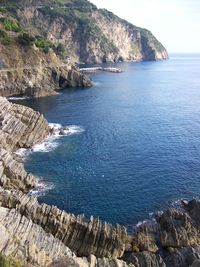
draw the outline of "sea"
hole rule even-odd
[[[169,60],[153,62],[137,62],[110,64],[104,64],[105,67],[119,67],[124,73],[97,72],[90,75],[94,85],[90,88],[76,88],[59,91],[58,95],[36,99],[11,99],[16,103],[25,105],[43,113],[47,120],[58,129],[62,126],[67,126],[69,130],[68,134],[62,137],[58,135],[47,139],[42,143],[37,145],[30,151],[19,151],[25,158],[25,166],[26,170],[33,173],[38,179],[38,188],[30,193],[38,197],[39,202],[54,205],[69,212],[76,214],[84,214],[88,219],[92,215],[113,224],[123,224],[131,231],[137,223],[150,218],[154,213],[175,205],[182,199],[189,199],[200,197],[200,54],[171,54]]]

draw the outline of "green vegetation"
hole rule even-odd
[[[1,254],[0,259],[0,267],[22,267],[22,263],[21,263],[18,261],[9,257],[3,256]]]
[[[163,45],[157,40],[149,30],[145,29],[142,29],[140,30],[143,42],[150,45],[152,44],[158,52],[162,52],[164,49]]]
[[[4,13],[3,14],[7,12],[6,8],[0,7],[0,13]]]
[[[5,31],[1,30],[0,31],[0,43],[7,46],[8,44],[9,46],[12,42],[12,39],[11,38]]]
[[[27,33],[23,33],[18,36],[17,40],[19,44],[27,46],[32,46],[34,43],[38,48],[42,49],[43,52],[48,53],[50,48],[54,48],[54,45],[49,41],[40,36],[33,36]]]
[[[22,44],[23,45],[30,46],[34,44],[35,40],[35,38],[27,33],[23,33],[19,35],[17,39],[18,43]]]
[[[66,51],[64,45],[61,43],[59,43],[56,48],[56,53],[61,56],[64,56]]]
[[[20,23],[12,20],[8,18],[1,18],[1,20],[0,20],[3,24],[4,27],[6,31],[21,32],[22,30]]]
[[[53,48],[53,44],[49,41],[45,39],[40,36],[36,36],[34,42],[37,47],[42,49],[45,53],[48,53],[49,49],[52,48]]]

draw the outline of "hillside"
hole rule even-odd
[[[20,29],[24,29],[32,36],[37,39],[36,45],[43,46],[44,51],[48,52],[48,47],[54,47],[54,50],[61,53],[64,57],[69,56],[72,60],[77,62],[92,63],[111,62],[135,60],[155,60],[166,59],[168,56],[166,50],[160,42],[154,37],[150,31],[137,27],[118,17],[112,13],[103,9],[99,9],[87,0],[18,0],[17,2],[13,0],[0,0],[1,6],[0,12],[1,16],[6,13],[17,21]]]
[[[18,9],[14,5],[10,7],[8,1],[7,4],[6,9],[2,4],[0,10],[0,91],[0,96],[21,96],[38,97],[56,94],[56,90],[68,87],[88,87],[92,85],[90,80],[77,69],[71,61],[67,58],[65,50],[61,44],[59,43],[55,45],[40,35],[35,35],[27,30],[25,26],[21,24],[19,19],[16,13]]]

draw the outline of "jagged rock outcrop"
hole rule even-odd
[[[44,204],[40,205],[35,198],[31,198],[17,191],[11,192],[2,190],[0,193],[0,202],[2,206],[10,209],[14,209],[21,214],[30,219],[36,224],[41,226],[47,233],[50,233],[61,241],[72,250],[76,252],[80,256],[89,256],[91,253],[98,257],[122,257],[125,247],[125,243],[127,236],[126,229],[118,225],[114,227],[106,222],[102,222],[98,219],[90,218],[90,220],[86,220],[83,216],[75,216],[64,211],[62,211],[55,207]]]
[[[24,192],[28,192],[31,188],[35,187],[35,178],[32,174],[28,174],[24,169],[24,165],[19,160],[12,152],[18,149],[23,147],[30,148],[35,144],[40,142],[49,135],[49,127],[47,122],[41,114],[27,107],[11,103],[4,98],[0,96],[0,185],[7,189],[11,188],[20,190]]]
[[[0,207],[0,253],[4,255],[13,257],[17,258],[21,262],[23,266],[27,266],[34,267],[32,266],[45,267],[50,266],[83,267],[95,267],[99,266],[104,267],[110,266],[117,267],[127,267],[126,263],[122,261],[118,260],[109,260],[105,258],[99,259],[92,255],[87,258],[81,258],[76,256],[69,248],[65,246],[63,242],[56,238],[51,234],[44,231],[41,226],[34,223],[29,219],[22,215],[14,209],[9,209]]]
[[[8,189],[13,188],[11,189],[16,189],[25,192],[29,192],[30,189],[34,188],[36,184],[35,182],[35,178],[32,174],[28,173],[25,171],[23,163],[19,162],[19,160],[15,158],[13,154],[10,153],[3,149],[0,149],[0,184],[3,188]]]
[[[175,209],[170,209],[163,213],[159,219],[160,227],[160,240],[163,248],[164,247],[168,247],[177,248],[191,246],[198,245],[200,240],[199,239],[198,231],[197,230],[194,226],[191,217],[185,212],[180,211]]]
[[[32,109],[21,105],[13,104],[6,100],[6,98],[0,97],[0,143],[1,147],[7,151],[13,151],[19,148],[29,148],[45,139],[49,133],[49,127],[47,122],[44,118],[40,113],[33,110]]]
[[[11,69],[0,71],[0,95],[6,97],[16,95],[22,96],[37,97],[41,97],[49,95],[55,95],[57,90],[63,89],[69,87],[90,87],[92,84],[89,78],[73,66],[50,66],[45,67],[45,66],[40,65],[36,67],[24,68],[26,69],[20,68]]]
[[[128,237],[125,252],[123,259],[128,263],[132,263],[138,267],[161,267],[183,267],[198,266],[200,257],[200,223],[200,217],[199,213],[200,207],[200,201],[195,199],[189,202],[183,202],[183,206],[179,208],[171,208],[165,211],[161,214],[157,216],[157,222],[148,221],[141,225],[133,235]]]

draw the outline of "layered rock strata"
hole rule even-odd
[[[74,251],[80,256],[88,256],[92,253],[98,257],[122,257],[125,247],[125,243],[127,236],[126,229],[118,225],[114,227],[106,222],[102,223],[99,219],[90,218],[90,220],[86,220],[83,216],[75,216],[66,212],[62,211],[55,207],[44,204],[40,205],[35,198],[31,198],[17,191],[12,192],[6,191],[2,191],[0,195],[0,201],[2,206],[10,209],[14,209],[21,214],[30,219],[36,224],[41,226],[47,233],[51,233],[52,235],[60,240],[68,247]]]
[[[20,261],[22,266],[41,266],[39,267],[56,266],[68,267],[72,266],[76,267],[78,266],[85,267],[106,266],[110,266],[111,263],[112,266],[125,267],[127,266],[125,262],[117,260],[109,260],[105,258],[99,259],[92,255],[87,258],[82,258],[78,257],[57,238],[56,238],[51,234],[47,233],[43,230],[41,226],[35,224],[29,219],[22,215],[14,209],[9,209],[1,207],[0,210],[0,253],[7,256],[11,256],[16,258]]]
[[[31,188],[35,187],[35,177],[31,174],[29,174],[25,171],[24,166],[13,152],[20,148],[30,148],[35,144],[40,142],[49,135],[49,127],[47,122],[41,114],[32,110],[32,109],[16,104],[12,104],[4,98],[0,96],[0,185],[7,189],[16,189],[20,190],[24,192],[28,192]]]
[[[69,87],[88,87],[92,86],[91,80],[87,76],[83,74],[77,69],[73,66],[45,66],[40,65],[36,67],[12,68],[0,70],[0,95],[5,97],[12,96],[20,96],[37,97],[41,97],[49,95],[55,95],[57,91]]]

